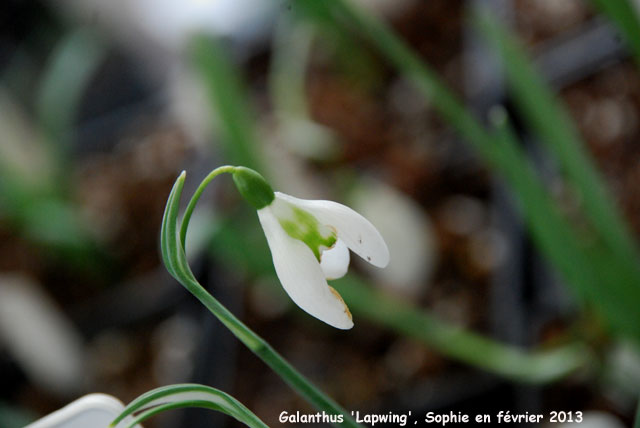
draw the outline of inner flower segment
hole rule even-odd
[[[320,262],[322,252],[334,246],[337,240],[337,237],[334,229],[319,223],[313,215],[306,211],[297,207],[290,205],[290,215],[282,216],[278,216],[278,221],[288,235],[305,243],[311,250],[318,261]]]

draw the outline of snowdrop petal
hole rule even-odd
[[[350,260],[349,250],[342,240],[338,239],[333,247],[322,252],[320,266],[324,274],[327,279],[337,279],[343,277],[347,272]]]
[[[378,231],[369,221],[352,209],[344,205],[332,201],[320,200],[308,200],[300,199],[275,191],[276,198],[290,203],[310,212],[321,223],[336,229],[338,237],[353,251],[365,260],[377,267],[385,267],[389,262],[389,251],[384,240]]]
[[[310,249],[302,242],[291,237],[286,233],[273,213],[271,206],[258,210],[258,215],[270,248],[277,275],[286,292],[297,305],[311,315],[334,327],[341,329],[350,329],[353,325],[350,312],[342,299],[336,291],[327,284],[322,268]]]

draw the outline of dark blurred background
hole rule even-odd
[[[168,275],[159,258],[158,235],[166,198],[178,173],[188,171],[186,194],[214,167],[243,160],[220,135],[220,116],[190,52],[190,37],[201,32],[223,48],[234,76],[241,82],[256,138],[249,156],[265,168],[274,188],[306,199],[327,198],[348,204],[376,223],[389,245],[393,261],[386,270],[372,270],[354,260],[352,269],[377,287],[448,322],[523,348],[561,342],[577,330],[602,359],[605,370],[582,371],[547,385],[528,385],[478,370],[354,313],[355,328],[346,332],[332,329],[293,306],[271,273],[268,251],[254,212],[240,203],[229,178],[219,178],[207,193],[191,227],[189,254],[194,272],[209,291],[345,408],[370,412],[511,412],[585,411],[598,427],[629,426],[634,412],[640,372],[640,355],[628,344],[612,339],[574,300],[532,245],[505,186],[438,115],[432,106],[370,46],[336,36],[296,17],[296,2],[257,0],[227,1],[4,1],[0,7],[0,428],[21,427],[84,394],[103,391],[127,403],[150,388],[180,382],[201,382],[232,394],[268,424],[277,427],[280,411],[312,410]],[[512,108],[497,60],[468,23],[469,8],[485,2],[512,28],[563,101],[636,236],[640,228],[640,161],[639,140],[640,74],[612,25],[581,0],[453,1],[446,0],[360,1],[359,5],[382,17],[444,80],[481,119],[497,103]],[[206,410],[173,411],[145,423],[147,427],[237,426],[231,418]],[[524,128],[518,131],[551,188],[569,212],[577,203]],[[240,245],[235,230],[245,235],[249,245]]]

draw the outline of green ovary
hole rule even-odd
[[[320,224],[315,217],[306,211],[296,207],[291,207],[293,212],[293,219],[279,219],[279,222],[288,235],[305,243],[311,250],[319,262],[323,250],[333,247],[337,239],[336,234],[327,227]],[[321,233],[322,230],[326,231],[325,236]]]

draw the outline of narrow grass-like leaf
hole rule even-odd
[[[55,258],[57,262],[71,265],[75,268],[103,274],[109,261],[105,253],[103,253],[78,209],[67,196],[69,183],[64,180],[59,180],[61,166],[37,131],[35,125],[27,117],[5,89],[0,86],[0,167],[0,219],[9,222],[16,232],[26,239],[45,249],[47,255]]]
[[[305,94],[305,71],[310,54],[314,35],[312,29],[308,24],[298,21],[293,23],[289,14],[283,14],[279,19],[274,36],[272,51],[271,68],[269,76],[270,95],[277,113],[306,118],[309,116]]]
[[[249,98],[239,77],[238,72],[232,65],[224,48],[217,40],[202,35],[194,38],[191,44],[191,55],[194,66],[201,77],[207,91],[208,97],[214,110],[218,116],[217,126],[221,132],[221,142],[223,146],[225,158],[230,162],[237,165],[242,165],[257,170],[264,170],[258,158],[259,148],[254,144],[257,140],[253,117],[250,107],[247,101]]]
[[[536,242],[551,261],[570,283],[574,285],[579,297],[587,298],[589,291],[597,287],[596,278],[592,271],[592,266],[586,258],[585,248],[586,244],[576,235],[572,225],[561,215],[547,191],[542,185],[523,151],[519,146],[519,142],[508,122],[508,118],[505,111],[497,106],[491,113],[490,118],[495,129],[495,140],[499,145],[505,164],[510,164],[515,167],[505,169],[503,173],[509,183],[512,187],[522,207],[522,212],[529,226],[530,231]]]
[[[587,259],[578,257],[568,261],[576,266],[573,270],[582,273],[581,281],[587,288],[589,301],[600,308],[615,328],[640,340],[640,333],[635,326],[640,325],[640,314],[636,309],[640,301],[640,271],[637,267],[637,252],[630,232],[619,214],[614,201],[609,197],[603,182],[593,165],[567,115],[515,42],[495,20],[487,15],[482,15],[479,19],[480,28],[501,53],[511,87],[524,115],[548,145],[566,172],[570,181],[579,191],[582,197],[586,214],[596,232],[595,242],[587,248]],[[565,239],[556,239],[553,247],[547,245],[547,251],[567,252],[574,254],[570,247],[581,238],[575,233]],[[574,281],[576,287],[581,285]]]
[[[602,239],[621,257],[636,261],[636,248],[628,228],[622,219],[615,200],[611,198],[602,178],[596,169],[568,114],[526,56],[524,50],[491,14],[479,12],[476,21],[481,32],[497,51],[502,59],[508,84],[515,101],[524,118],[553,154],[581,197],[586,215]]]
[[[295,5],[301,16],[305,17],[324,26],[329,26],[332,31],[340,31],[350,33],[356,32],[372,42],[378,49],[429,100],[433,106],[474,148],[488,162],[493,163],[497,154],[491,138],[484,128],[466,109],[464,105],[442,81],[434,71],[428,66],[400,39],[381,21],[371,14],[361,9],[352,2],[343,0],[326,1],[306,0],[298,0]]]
[[[490,116],[496,129],[496,140],[499,144],[506,163],[514,165],[514,168],[505,170],[505,176],[513,188],[523,208],[523,213],[535,242],[571,285],[583,303],[590,303],[603,314],[611,326],[631,337],[640,340],[640,336],[636,327],[640,321],[640,312],[635,309],[636,305],[640,300],[640,289],[635,286],[633,269],[599,240],[584,240],[578,231],[559,211],[547,191],[540,183],[533,169],[519,145],[517,139],[508,124],[506,114],[496,114],[495,109]]]
[[[355,316],[361,316],[386,327],[398,333],[421,342],[451,358],[515,381],[538,384],[552,382],[588,365],[590,357],[585,346],[578,344],[564,345],[551,350],[527,352],[516,347],[501,344],[493,340],[441,321],[422,310],[381,291],[377,291],[353,274],[331,283],[348,303]]]
[[[183,408],[202,408],[220,412],[227,413],[223,407],[211,402],[199,400],[195,400],[191,401],[185,401],[166,404],[160,404],[155,407],[149,409],[142,412],[133,418],[133,420],[128,424],[126,428],[133,428],[145,420],[164,412],[171,410]],[[253,425],[245,424],[251,426]]]
[[[177,215],[175,206],[179,204],[179,197],[183,186],[186,173],[183,171],[177,179],[173,186],[168,198],[163,217],[161,229],[161,247],[162,257],[166,267],[170,274],[177,278],[177,269],[175,251],[174,246],[176,245],[175,241],[176,219]]]
[[[264,428],[268,426],[247,408],[229,394],[214,388],[197,384],[179,384],[157,388],[142,395],[130,403],[116,419],[109,425],[115,427],[128,417],[137,414],[128,424],[126,428],[132,428],[139,423],[159,413],[176,408],[199,407],[223,412],[252,428]]]
[[[76,30],[65,37],[56,48],[47,67],[39,89],[36,107],[40,126],[57,156],[61,167],[60,173],[65,174],[64,167],[68,153],[72,127],[81,97],[96,69],[104,57],[106,50],[102,43],[92,34],[85,30]]]
[[[517,67],[508,70],[508,76],[519,86],[512,89],[526,92],[530,97],[517,97],[527,111],[536,130],[542,133],[569,174],[575,181],[585,200],[585,208],[599,230],[610,230],[606,240],[617,248],[626,248],[628,254],[635,254],[635,246],[630,238],[625,225],[616,213],[599,176],[581,146],[575,130],[571,126],[566,114],[555,102],[553,97],[534,71],[525,65],[524,56],[506,37],[500,37],[500,48],[508,50],[508,56]],[[450,124],[466,139],[491,166],[501,168],[496,162],[499,154],[491,136],[475,117],[468,112],[460,101],[446,86],[432,69],[426,64],[401,40],[377,18],[347,1],[318,2],[313,0],[301,0],[296,4],[310,19],[317,20],[324,25],[330,25],[338,31],[357,31],[370,40],[401,72],[407,76]],[[495,25],[488,25],[487,32],[496,33]],[[331,16],[331,21],[325,18]]]

